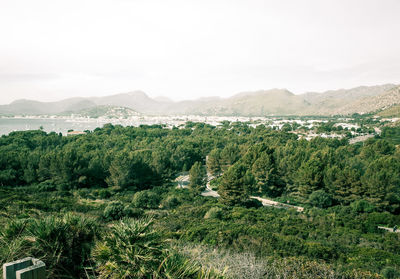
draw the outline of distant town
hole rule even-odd
[[[255,128],[260,125],[271,128],[275,130],[280,130],[296,134],[301,138],[308,140],[317,137],[342,139],[347,137],[351,143],[362,141],[380,134],[382,125],[383,126],[398,122],[400,118],[385,118],[378,116],[367,116],[355,115],[355,117],[347,117],[285,116],[254,117],[234,116],[210,116],[188,115],[164,116],[134,115],[122,115],[118,109],[116,113],[93,117],[73,114],[67,115],[28,115],[0,116],[0,120],[4,121],[9,120],[11,125],[13,120],[26,121],[27,124],[17,129],[12,129],[8,132],[19,130],[35,130],[41,127],[48,132],[54,131],[61,132],[65,135],[75,135],[90,131],[109,123],[113,125],[130,126],[137,127],[141,125],[160,125],[165,128],[169,129],[178,128],[183,128],[190,122],[198,123],[200,122],[217,127],[229,123],[239,122],[248,124],[249,127]],[[41,121],[43,125],[36,127],[34,122],[29,123],[29,121]],[[51,125],[46,127],[46,123],[51,123]],[[3,130],[1,134],[7,134]]]

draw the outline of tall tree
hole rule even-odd
[[[388,156],[377,159],[371,162],[362,178],[362,182],[366,188],[366,192],[367,200],[382,208],[383,209],[395,212],[399,211],[400,207],[400,168],[400,164],[398,160],[396,160],[394,156]]]
[[[189,186],[192,191],[196,193],[199,193],[203,191],[205,187],[207,180],[206,176],[207,176],[205,167],[200,163],[202,162],[195,162],[191,168],[189,172],[189,179],[190,181]]]
[[[110,165],[109,170],[110,176],[106,178],[106,181],[109,186],[114,186],[122,188],[126,188],[130,184],[131,180],[130,175],[131,169],[127,158],[121,154],[120,155],[115,157],[112,161]]]
[[[323,182],[325,163],[326,165],[325,159],[325,155],[322,151],[318,151],[313,153],[309,160],[303,163],[297,173],[296,181],[297,183],[299,195],[304,198],[307,198],[309,194],[315,191],[323,188]]]
[[[229,144],[223,148],[220,154],[222,171],[226,171],[229,167],[239,160],[240,156],[240,150],[237,144]]]
[[[213,149],[209,154],[207,158],[207,168],[210,173],[215,176],[219,176],[222,172],[221,163],[221,151],[217,148],[215,149]]]
[[[249,195],[248,196],[249,189],[253,187],[254,183],[254,179],[247,169],[243,164],[238,163],[229,168],[223,176],[218,191],[220,195],[220,202],[224,204],[232,206],[236,205],[240,205],[244,203],[248,199]]]
[[[282,193],[283,189],[279,180],[273,159],[268,153],[264,152],[254,163],[252,167],[252,172],[255,177],[257,184],[257,191],[263,194],[267,194],[270,196],[278,196]]]

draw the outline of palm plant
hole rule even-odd
[[[123,219],[117,224],[113,225],[110,232],[106,234],[103,240],[97,242],[92,254],[97,266],[97,270],[99,274],[99,278],[151,278],[156,271],[161,262],[164,247],[164,243],[158,233],[150,227],[152,223],[152,219]]]
[[[6,224],[0,224],[2,228],[0,231],[0,266],[5,263],[13,260],[19,257],[23,252],[26,248],[27,243],[26,239],[21,237],[24,232],[27,225],[27,220],[10,219]]]
[[[152,219],[124,219],[112,226],[110,232],[106,234],[103,240],[97,242],[92,253],[99,279],[106,278],[132,278],[175,279],[217,279],[224,278],[212,269],[205,269],[198,263],[168,249],[166,243],[158,232],[151,227],[152,223]]]
[[[160,278],[175,279],[195,278],[201,269],[200,265],[189,259],[188,259],[181,255],[176,253],[171,253],[167,255],[159,267],[158,272]]]
[[[82,268],[87,262],[94,239],[98,234],[98,227],[94,220],[79,215],[71,214],[67,214],[61,217],[52,216],[38,219],[10,220],[0,231],[0,264],[7,262],[30,256],[39,258],[46,263],[49,278],[76,278],[81,276]]]
[[[169,251],[159,268],[155,278],[160,279],[222,279],[225,277],[221,274],[216,270],[212,268],[205,268],[198,262],[192,259],[187,258],[187,257],[172,250],[173,251]]]

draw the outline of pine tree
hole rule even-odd
[[[371,162],[361,180],[366,187],[366,196],[367,200],[373,203],[377,206],[383,209],[393,211],[400,207],[400,191],[399,187],[400,183],[400,179],[399,175],[400,171],[400,163],[396,160],[394,156],[390,156],[384,157]]]
[[[260,157],[255,161],[252,167],[252,172],[256,180],[257,184],[257,191],[262,194],[267,194],[270,196],[277,196],[281,194],[283,190],[280,183],[272,156],[266,153],[262,153]]]
[[[120,156],[116,156],[112,162],[111,163],[109,169],[110,176],[106,178],[106,182],[110,187],[115,186],[123,188],[125,188],[130,184],[131,180],[130,173],[131,171],[130,166],[126,157]]]
[[[219,176],[220,175],[222,171],[221,166],[221,152],[218,148],[214,149],[209,153],[207,160],[207,168],[211,174],[215,176]]]
[[[244,165],[240,164],[235,164],[227,170],[227,172],[223,175],[221,183],[219,187],[218,192],[220,195],[220,202],[224,204],[232,206],[236,205],[240,205],[244,203],[248,198],[248,189],[252,188],[254,181]]]
[[[316,151],[318,152],[313,153],[309,160],[301,165],[301,166],[297,173],[296,181],[298,186],[298,190],[301,197],[306,198],[310,194],[315,191],[323,188],[324,184],[323,184],[325,161],[324,154],[320,151]]]
[[[220,158],[221,158],[220,162],[222,170],[225,171],[237,161],[239,160],[240,156],[240,152],[239,147],[235,144],[230,144],[226,146],[222,150],[220,154]]]
[[[200,163],[202,162],[195,162],[191,168],[189,172],[189,179],[190,181],[189,186],[192,191],[196,193],[199,193],[203,191],[205,187],[206,182],[206,171],[205,167]]]

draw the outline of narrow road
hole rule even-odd
[[[277,208],[290,209],[295,209],[299,212],[303,212],[304,208],[302,207],[286,204],[278,202],[268,199],[255,196],[250,196],[250,198],[259,200],[262,204],[264,206],[269,206]],[[217,191],[213,190],[212,189],[210,185],[211,179],[212,181],[215,177],[213,176],[209,173],[207,173],[207,178],[206,189],[200,194],[203,196],[208,196],[216,198],[219,198],[220,196]],[[179,182],[178,183],[178,188],[186,188],[189,183],[189,175],[180,175],[175,181]]]
[[[178,176],[178,177],[174,180],[178,183],[177,188],[182,188],[180,189],[187,188],[188,188],[189,180],[189,175],[185,173],[186,174],[182,174]]]
[[[250,196],[250,198],[260,200],[258,201],[262,202],[263,206],[271,206],[276,208],[295,209],[299,212],[303,212],[304,210],[304,208],[302,207],[286,204],[271,200],[259,197],[254,196]]]
[[[210,186],[210,181],[215,178],[209,173],[207,173],[207,178],[206,189],[200,194],[203,196],[209,196],[217,198],[221,196],[216,192],[217,191],[212,190]]]
[[[382,229],[390,232],[400,233],[400,231],[398,228],[395,232],[393,228],[384,227],[380,226],[378,226],[378,229]]]

